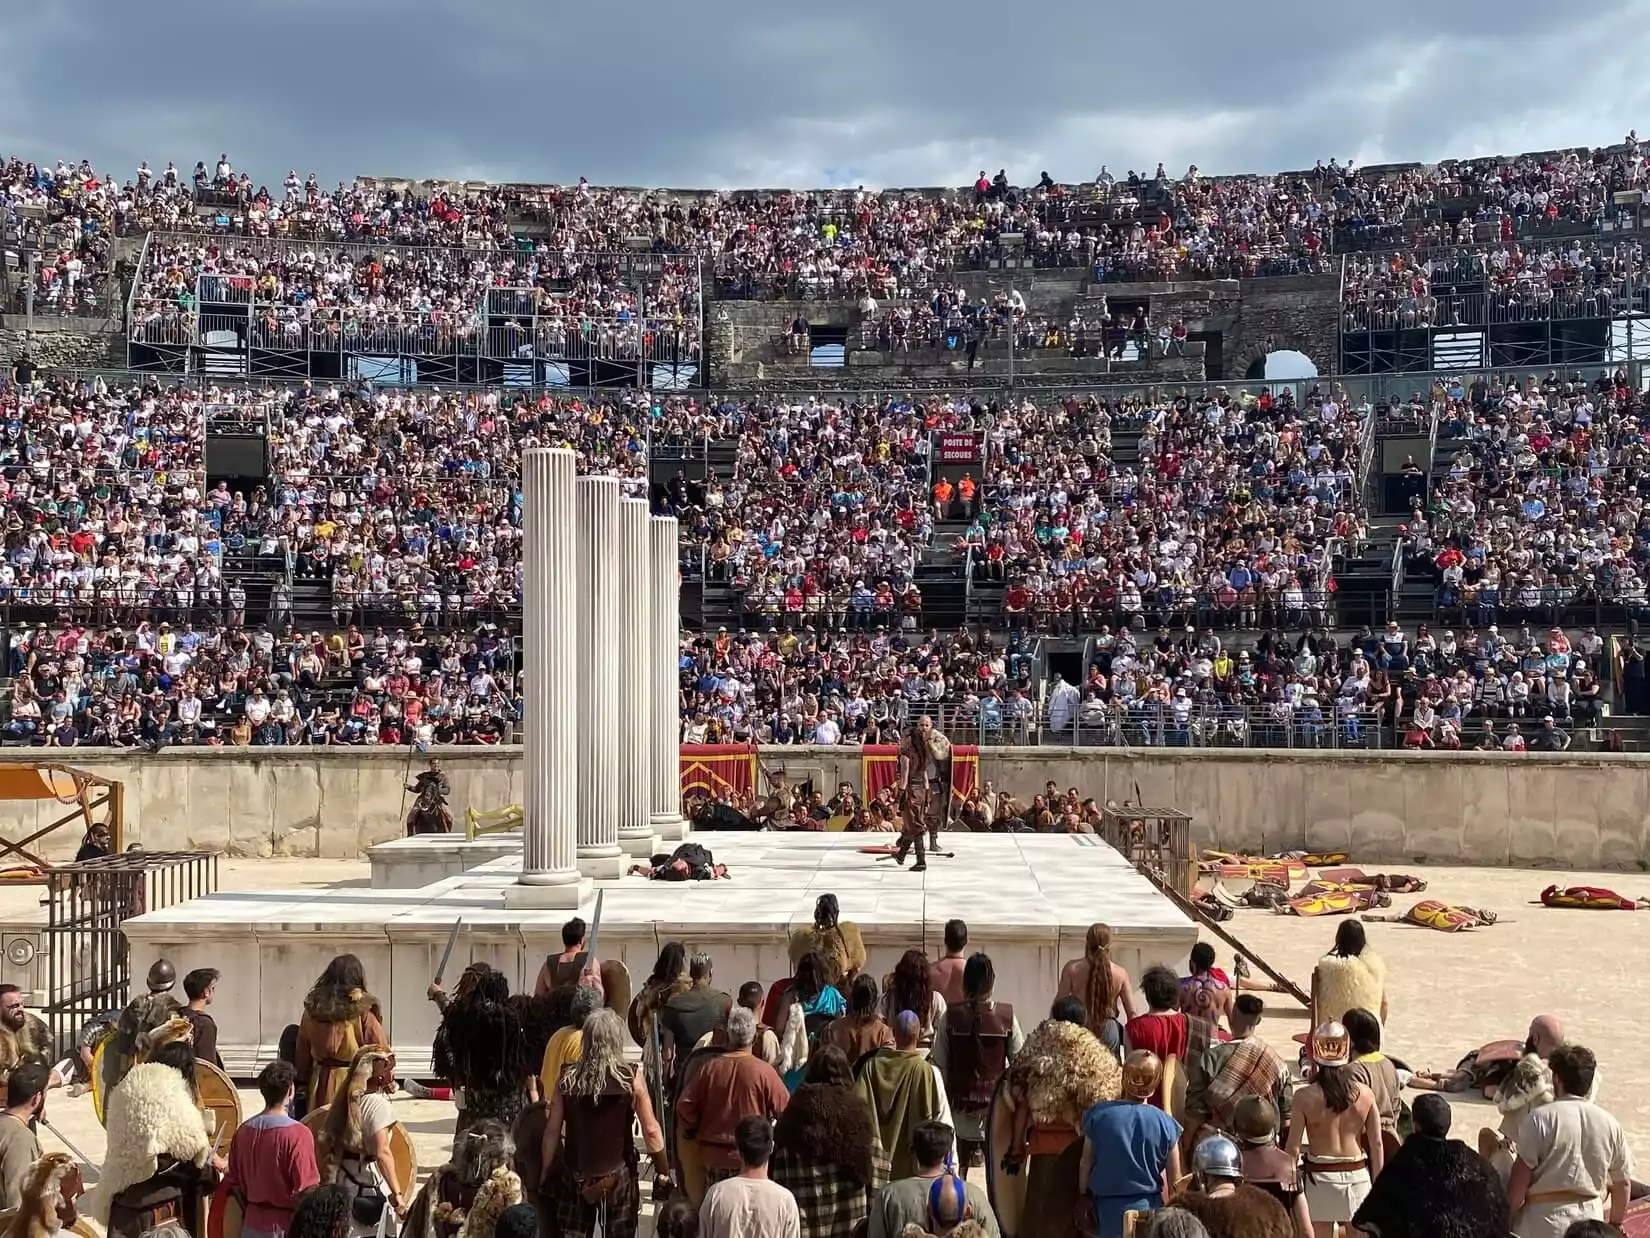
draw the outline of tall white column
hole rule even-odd
[[[687,835],[687,823],[681,813],[679,758],[680,735],[678,670],[680,625],[678,546],[678,521],[673,517],[650,517],[650,558],[651,576],[650,629],[651,633],[650,664],[653,688],[650,705],[652,743],[650,820],[652,829],[666,842],[679,841]]]
[[[580,872],[595,879],[618,879],[626,864],[617,840],[618,817],[613,799],[617,780],[618,728],[618,550],[619,481],[612,476],[583,476],[576,481],[578,578],[577,703],[578,707],[577,864]]]
[[[533,448],[523,452],[523,656],[526,674],[524,690],[524,837],[522,874],[505,894],[506,907],[574,908],[590,893],[591,883],[579,873],[576,858],[577,765],[577,513],[575,499],[575,455],[571,450]]]
[[[650,822],[651,789],[651,596],[652,586],[649,511],[646,500],[625,498],[619,501],[619,550],[616,561],[619,581],[618,662],[618,770],[616,783],[618,844],[628,856],[649,857],[658,851],[659,841]]]

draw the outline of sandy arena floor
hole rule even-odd
[[[1388,1049],[1414,1067],[1451,1067],[1463,1052],[1489,1040],[1523,1035],[1532,1016],[1545,1013],[1562,1017],[1571,1038],[1596,1050],[1602,1067],[1601,1101],[1621,1120],[1639,1157],[1650,1156],[1650,1057],[1642,1056],[1643,1030],[1650,1018],[1650,991],[1637,988],[1632,960],[1650,939],[1650,913],[1551,911],[1534,902],[1541,889],[1552,882],[1605,885],[1629,896],[1650,895],[1650,875],[1432,867],[1404,869],[1428,879],[1427,897],[1492,909],[1503,918],[1495,927],[1452,935],[1402,925],[1368,924],[1371,943],[1388,964],[1390,1011]],[[1241,911],[1224,926],[1305,989],[1313,965],[1332,941],[1337,919],[1305,920],[1258,911]],[[220,889],[283,888],[367,881],[368,866],[362,861],[223,860]],[[446,1158],[453,1118],[451,1105],[400,1097],[395,1103],[426,1172]],[[47,1117],[85,1155],[100,1162],[106,1146],[87,1097],[71,1099],[59,1091],[48,1102]],[[1290,1038],[1306,1028],[1305,1012],[1283,995],[1266,995],[1269,1015],[1262,1032],[1290,1059],[1297,1051]],[[1456,1135],[1471,1140],[1478,1126],[1496,1122],[1493,1105],[1457,1095]],[[1231,949],[1212,936],[1223,967],[1231,964]],[[256,1112],[256,1092],[243,1090],[245,1112]],[[1397,896],[1393,911],[1403,911],[1416,896]],[[45,1131],[41,1142],[50,1150],[58,1141]]]

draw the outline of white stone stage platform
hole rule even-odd
[[[519,858],[523,851],[523,834],[519,830],[481,836],[470,842],[463,834],[428,834],[391,840],[367,848],[371,868],[371,887],[375,889],[415,890],[464,873],[495,860],[510,857]]]
[[[786,950],[790,929],[810,923],[815,899],[827,891],[839,896],[843,917],[860,925],[873,974],[886,975],[906,948],[939,951],[945,921],[959,917],[970,924],[970,950],[984,950],[995,960],[998,997],[1014,1003],[1028,1027],[1046,1014],[1062,962],[1081,955],[1086,927],[1097,919],[1113,926],[1115,958],[1136,977],[1153,963],[1181,969],[1197,934],[1193,923],[1107,846],[1091,836],[946,835],[955,859],[933,859],[923,875],[860,851],[868,835],[775,833],[695,835],[730,870],[731,880],[666,884],[633,877],[598,884],[605,893],[598,953],[624,962],[638,986],[650,971],[660,945],[674,938],[714,956],[718,986],[731,990],[746,980],[774,981],[790,974]],[[481,959],[506,972],[514,989],[532,984],[544,957],[559,950],[564,912],[506,909],[504,895],[521,868],[519,856],[503,856],[415,890],[349,886],[318,890],[221,893],[126,921],[134,975],[163,955],[180,971],[209,965],[223,972],[213,1010],[219,1026],[219,1048],[231,1072],[247,1075],[274,1057],[282,1028],[298,1019],[304,994],[332,956],[349,951],[361,957],[403,1070],[426,1071],[438,1012],[424,996],[455,918],[467,926],[446,973],[449,986],[468,962]],[[579,910],[588,921],[595,907],[593,894]]]

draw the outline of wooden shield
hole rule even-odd
[[[630,973],[624,963],[616,958],[600,962],[599,971],[604,993],[604,1006],[627,1018],[632,1000],[632,989]]]
[[[392,1159],[397,1171],[397,1188],[410,1199],[417,1181],[418,1162],[414,1146],[401,1123],[397,1120],[390,1129],[390,1150]],[[326,1127],[326,1116],[330,1109],[329,1104],[311,1112],[302,1121],[314,1133],[319,1141]]]
[[[208,1218],[207,1238],[240,1238],[244,1219],[241,1204],[221,1181],[212,1196]]]
[[[195,1079],[200,1107],[212,1116],[207,1120],[208,1131],[219,1155],[227,1155],[231,1141],[242,1120],[241,1104],[237,1089],[225,1072],[211,1063],[196,1061]]]
[[[114,1055],[110,1047],[111,1037],[105,1036],[97,1045],[94,1051],[90,1071],[90,1088],[94,1113],[100,1125],[106,1125],[106,1099],[112,1083],[105,1072],[112,1066]]]
[[[988,1195],[1004,1238],[1017,1238],[1025,1206],[1028,1166],[1022,1162],[1018,1173],[1010,1174],[1004,1169],[1004,1158],[1011,1152],[1015,1118],[1015,1105],[1006,1071],[998,1084],[989,1107],[985,1131],[985,1163]]]

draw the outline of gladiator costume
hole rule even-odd
[[[900,835],[895,855],[896,863],[902,864],[911,847],[915,846],[917,859],[912,871],[926,869],[925,834],[930,848],[939,850],[939,830],[950,822],[952,747],[948,738],[937,729],[924,730],[919,726],[907,733],[900,743],[898,755],[898,787],[900,804]]]
[[[797,791],[784,782],[771,778],[771,790],[750,815],[750,820],[762,827],[783,830],[794,828]]]
[[[159,959],[151,966],[146,978],[147,993],[132,999],[120,1015],[103,1060],[103,1087],[110,1090],[123,1079],[137,1061],[141,1051],[147,1048],[150,1034],[163,1027],[183,1012],[184,1006],[169,992],[176,979],[175,970],[167,960]]]

